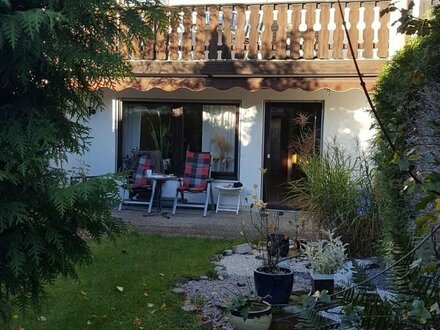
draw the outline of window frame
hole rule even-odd
[[[211,169],[211,178],[221,180],[238,180],[238,172],[240,159],[239,158],[239,149],[240,143],[239,136],[240,126],[239,128],[240,118],[240,111],[241,105],[239,101],[230,100],[226,101],[204,100],[187,100],[181,101],[175,100],[151,99],[146,100],[144,99],[133,99],[118,99],[121,103],[121,110],[118,114],[117,131],[118,129],[117,143],[118,141],[116,156],[117,154],[117,166],[118,170],[122,170],[123,160],[122,149],[124,132],[123,131],[124,109],[124,105],[127,103],[160,104],[171,106],[190,106],[194,104],[202,105],[226,105],[235,106],[235,130],[234,135],[235,139],[234,152],[234,164],[233,171],[227,172],[212,171],[212,166]],[[203,111],[200,115],[203,116]]]

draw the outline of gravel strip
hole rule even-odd
[[[225,257],[219,261],[213,263],[218,267],[222,268],[223,280],[193,280],[181,286],[185,291],[187,299],[192,302],[197,301],[203,301],[203,305],[200,310],[204,319],[211,319],[215,329],[232,329],[227,319],[226,313],[221,306],[223,305],[234,296],[240,293],[248,293],[255,290],[254,286],[253,275],[254,270],[263,264],[259,256],[254,250],[253,254],[245,255],[235,254]],[[280,266],[292,269],[294,272],[294,281],[293,290],[310,290],[310,279],[306,261],[302,257],[281,261]]]
[[[258,252],[254,251],[250,254],[246,255],[235,254],[225,257],[217,262],[213,262],[222,278],[215,280],[193,280],[181,286],[185,291],[187,299],[193,303],[197,301],[202,303],[200,310],[203,319],[210,319],[213,323],[214,329],[233,329],[229,323],[223,307],[226,302],[239,293],[248,293],[255,290],[254,286],[253,275],[254,270],[263,264]],[[294,273],[294,278],[293,291],[309,291],[311,288],[311,281],[309,273],[309,263],[302,255],[294,258],[284,260],[280,262],[280,267],[290,268]],[[335,276],[335,284],[341,287],[346,287],[351,284],[352,279],[351,262],[347,262],[344,266]],[[332,315],[337,320],[337,312]],[[371,272],[378,271],[376,269],[368,271]]]

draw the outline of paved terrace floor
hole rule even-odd
[[[238,215],[232,212],[219,212],[209,211],[206,217],[202,216],[203,209],[177,209],[176,214],[171,215],[169,219],[160,215],[144,216],[146,214],[145,207],[133,206],[125,206],[121,212],[114,211],[115,215],[123,219],[123,221],[131,225],[136,229],[142,232],[156,234],[175,236],[188,236],[218,238],[231,240],[241,236],[240,232],[243,230],[248,237],[255,236],[256,232],[251,223],[250,211],[241,211]],[[295,236],[295,231],[296,223],[301,223],[300,216],[295,212],[290,211],[283,214],[280,218],[280,232],[287,234],[293,239]],[[299,232],[299,238],[305,238],[305,229]],[[165,208],[164,211],[171,211],[171,209]]]

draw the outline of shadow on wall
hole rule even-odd
[[[359,147],[366,152],[374,135],[375,130],[370,128],[373,121],[370,115],[367,111],[367,107],[359,107],[359,100],[363,100],[365,99],[361,91],[349,91],[347,95],[335,98],[332,103],[343,105],[333,106],[330,104],[326,114],[325,125],[324,131],[325,130],[328,142],[336,135],[338,144],[341,144],[345,146],[347,150],[355,151],[357,142],[359,142]]]
[[[247,108],[241,107],[242,111],[240,113],[240,134],[241,138],[240,140],[243,147],[247,147],[252,141],[252,129],[255,123],[257,114],[257,108],[254,106],[252,106]]]

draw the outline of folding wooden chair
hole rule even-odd
[[[146,170],[155,170],[155,165],[161,162],[160,151],[137,151],[133,157],[131,164],[130,176],[127,183],[123,185],[123,192],[122,201],[119,205],[119,211],[121,211],[124,204],[148,205],[148,213],[150,213],[153,204],[153,200],[156,188],[156,184],[155,180],[151,185],[151,181],[146,176]],[[151,191],[150,199],[146,200],[137,199],[142,192],[148,192]],[[126,193],[129,192],[128,198],[126,198]]]
[[[186,156],[186,160],[184,174],[183,178],[179,179],[180,185],[177,187],[174,201],[172,214],[175,214],[177,206],[191,207],[198,208],[203,208],[204,210],[203,216],[206,216],[209,202],[211,198],[211,206],[214,211],[214,202],[213,193],[210,176],[211,156],[210,152],[191,152],[187,151]],[[206,194],[206,198],[204,204],[195,204],[186,202],[185,197],[185,193],[196,194],[202,193]],[[178,196],[180,192],[182,203],[178,205]]]

